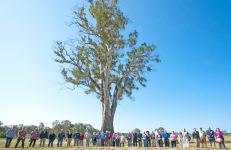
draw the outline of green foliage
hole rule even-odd
[[[160,62],[159,56],[154,53],[156,47],[152,44],[143,43],[139,46],[137,41],[138,37],[138,33],[136,30],[127,35],[122,34],[127,24],[129,19],[122,13],[118,7],[118,0],[89,0],[90,7],[80,7],[78,10],[74,11],[74,18],[73,25],[77,26],[79,33],[78,42],[77,40],[71,48],[62,42],[57,41],[56,48],[54,52],[56,56],[55,62],[63,64],[62,74],[67,82],[77,86],[83,86],[87,93],[95,93],[100,100],[106,95],[111,102],[114,99],[119,100],[123,99],[123,95],[130,97],[133,91],[139,89],[139,86],[146,86],[147,79],[145,78],[145,74],[151,71],[154,64]],[[103,92],[106,92],[105,88],[109,88],[109,94]]]
[[[6,136],[5,132],[0,132],[0,138],[5,138]]]
[[[58,121],[60,120],[55,120],[54,122],[53,120],[52,127],[52,131],[53,129],[56,133],[58,132],[62,129],[67,132],[69,130],[73,132],[77,132],[75,131],[81,132],[85,132],[87,128],[91,133],[92,133],[96,131],[96,130],[93,126],[89,124],[77,123],[73,124],[68,120]]]

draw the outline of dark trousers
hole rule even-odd
[[[137,146],[137,140],[133,140],[133,146]]]
[[[172,148],[176,147],[176,141],[171,141],[171,144]]]
[[[163,141],[161,140],[156,141],[158,142],[158,146],[161,147],[163,147]]]
[[[31,147],[31,144],[33,148],[34,147],[36,142],[36,139],[30,139],[30,142],[29,147]],[[32,144],[32,143],[33,143],[34,144]]]
[[[20,141],[22,141],[22,148],[24,148],[24,145],[25,139],[23,139],[19,137],[17,140],[15,147],[16,149]]]
[[[113,139],[112,144],[112,146],[115,147],[115,141]]]
[[[53,144],[54,140],[53,139],[49,139],[48,146],[49,148],[50,146],[53,147]]]
[[[138,140],[138,146],[141,147],[142,147],[142,141],[140,140]]]
[[[62,147],[63,139],[58,139],[57,147]]]
[[[124,147],[124,143],[120,143],[120,147]]]
[[[148,141],[147,140],[143,140],[143,143],[144,147],[148,147]]]
[[[104,141],[106,140],[102,139],[101,140],[101,146],[104,146]]]
[[[6,140],[5,147],[8,148],[9,148],[12,140],[12,138],[7,137]]]
[[[169,147],[169,139],[165,138],[167,139],[164,139],[165,147]]]
[[[151,142],[150,137],[147,141],[148,148],[149,147],[151,147]]]

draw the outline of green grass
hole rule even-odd
[[[42,147],[41,149],[39,146],[39,141],[40,140],[36,141],[36,144],[34,148],[28,148],[29,143],[29,139],[26,139],[25,142],[25,148],[23,149],[36,150],[57,150],[55,149],[62,150],[99,150],[104,149],[104,150],[108,149],[113,150],[126,150],[130,149],[132,150],[136,150],[155,149],[159,149],[161,148],[141,148],[136,147],[128,148],[127,146],[119,148],[113,147],[103,147],[105,148],[99,147],[75,147],[73,146],[73,142],[72,140],[72,145],[71,147],[67,147],[66,144],[66,142],[63,143],[63,147],[60,148],[59,146],[57,149],[56,145],[57,141],[58,140],[54,141],[54,147],[52,148],[45,147],[45,148]],[[225,143],[227,148],[230,149],[231,147],[231,135],[227,135],[226,137],[225,135]],[[5,139],[0,139],[0,149],[4,149]],[[7,150],[15,149],[14,146],[16,142],[16,138],[14,138],[11,144],[11,148],[10,148]],[[196,149],[193,142],[191,142],[190,145],[190,150]],[[163,148],[160,149],[168,150],[176,150],[181,148],[174,148],[176,149],[168,148]],[[18,149],[22,149],[20,147],[21,142]],[[46,144],[48,144],[48,140],[47,139]],[[208,145],[209,147],[209,144]]]

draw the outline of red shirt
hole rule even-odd
[[[84,136],[81,132],[80,136],[80,140],[83,140],[84,138]]]
[[[108,139],[111,140],[113,135],[112,134],[111,132],[108,136]]]

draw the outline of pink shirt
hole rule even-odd
[[[223,136],[223,132],[220,131],[216,131],[214,135],[216,138],[222,138]]]
[[[176,141],[177,139],[177,135],[175,134],[171,134],[170,137],[171,141]]]
[[[31,134],[31,139],[38,139],[39,137],[39,132],[37,131],[32,131]]]
[[[108,139],[111,140],[113,135],[111,133],[108,135]]]

